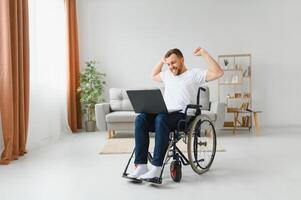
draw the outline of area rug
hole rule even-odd
[[[134,146],[135,143],[134,138],[114,138],[110,139],[107,139],[105,144],[101,150],[99,154],[128,154],[132,153]],[[183,152],[187,152],[187,145],[181,140],[177,143],[177,147]],[[224,152],[226,151],[224,147],[220,144],[218,142],[216,150],[218,152]],[[154,145],[154,138],[150,138],[150,145],[149,147],[150,151],[153,151]],[[209,147],[208,147],[209,149],[211,148]]]

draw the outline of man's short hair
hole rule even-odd
[[[173,54],[175,54],[177,57],[182,58],[183,58],[183,54],[182,53],[179,49],[175,48],[174,49],[170,49],[165,55],[165,58],[167,58],[171,56]]]

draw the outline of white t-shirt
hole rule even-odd
[[[160,76],[165,86],[164,93],[164,99],[168,110],[169,109],[181,109],[183,113],[187,105],[190,104],[196,104],[197,94],[198,88],[206,82],[206,78],[207,70],[202,70],[197,68],[193,68],[188,70],[181,74],[176,76],[174,75],[168,70],[160,72]]]

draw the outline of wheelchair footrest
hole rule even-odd
[[[122,177],[130,180],[137,183],[142,183],[142,180],[137,178],[129,177],[127,173],[124,173],[122,176]]]
[[[156,184],[162,184],[162,178],[156,177],[152,178],[142,179],[140,180],[144,181]]]

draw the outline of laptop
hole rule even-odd
[[[181,109],[170,109],[168,110],[165,103],[161,92],[160,89],[153,89],[149,90],[128,90],[126,91],[132,105],[134,109],[135,113],[147,113],[151,114],[166,113],[170,113],[174,112],[181,111]]]

